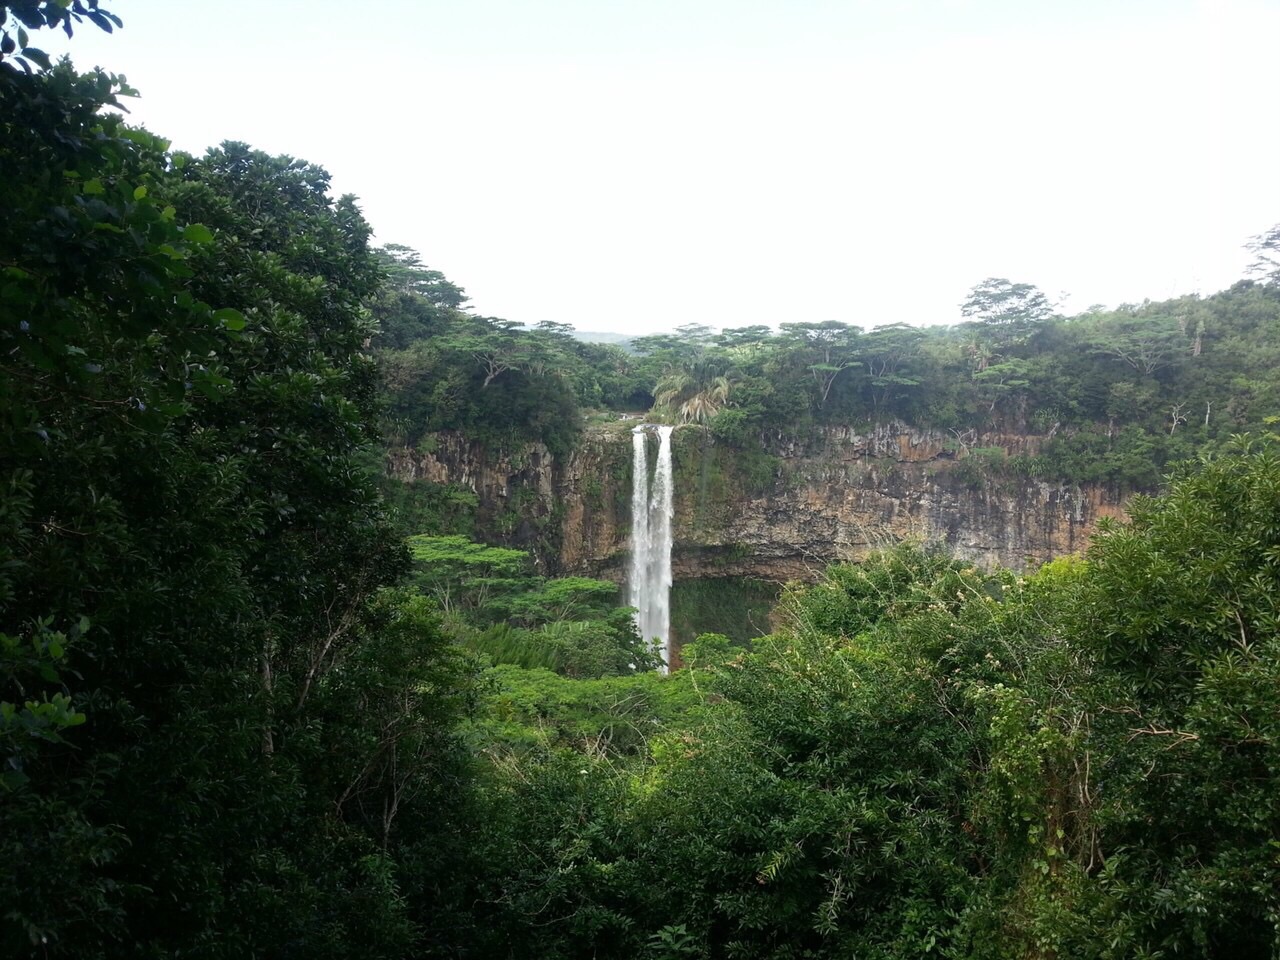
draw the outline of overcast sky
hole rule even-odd
[[[101,0],[126,26],[109,38],[87,24],[66,47],[77,64],[122,72],[142,94],[133,116],[191,152],[230,138],[316,162],[332,172],[336,192],[355,192],[380,241],[404,243],[468,291],[477,312],[530,323],[555,319],[588,330],[652,332],[695,321],[720,326],[836,319],[856,324],[953,322],[968,289],[990,275],[1036,284],[1074,310],[1228,287],[1249,262],[1242,243],[1280,221],[1280,0],[388,0],[357,7],[349,2]]]

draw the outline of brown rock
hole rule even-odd
[[[1123,516],[1122,500],[1103,488],[1013,479],[974,469],[947,434],[890,423],[863,430],[832,428],[815,438],[772,437],[766,451],[738,452],[717,443],[696,426],[677,429],[674,453],[677,497],[673,567],[677,579],[710,576],[748,576],[774,580],[811,579],[833,560],[857,560],[871,551],[905,540],[939,545],[965,560],[1019,569],[1084,549],[1100,518]],[[570,456],[558,459],[539,443],[506,452],[490,451],[455,434],[436,434],[425,448],[391,450],[387,458],[388,473],[401,480],[456,484],[474,490],[480,501],[479,528],[484,539],[529,549],[543,573],[592,575],[620,581],[625,574],[630,518],[631,432],[616,427],[590,429]],[[1036,452],[1041,437],[992,434],[975,437],[968,447],[1000,448],[1010,455]]]

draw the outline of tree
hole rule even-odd
[[[463,309],[468,299],[463,288],[451,282],[439,271],[427,268],[422,264],[419,253],[411,248],[400,244],[387,244],[373,251],[385,269],[390,287],[402,293],[416,295],[434,306],[456,310]]]
[[[973,375],[974,380],[990,398],[988,413],[993,412],[1000,400],[1024,390],[1031,385],[1031,366],[1027,361],[1011,359],[989,366]]]
[[[0,62],[0,339],[0,463],[0,525],[0,730],[6,768],[0,817],[7,871],[0,892],[8,906],[0,927],[0,952],[17,957],[40,948],[58,956],[125,938],[149,859],[130,803],[134,789],[155,775],[138,758],[162,749],[163,729],[189,695],[181,682],[211,651],[205,628],[235,636],[224,614],[246,600],[232,545],[251,542],[254,510],[219,510],[241,475],[234,461],[217,470],[179,439],[182,417],[226,390],[225,355],[246,322],[236,309],[215,310],[186,289],[195,250],[213,240],[208,228],[177,212],[164,196],[168,161],[160,138],[127,128],[112,108],[129,92],[119,79],[99,71],[80,76],[66,65],[31,74],[28,62]],[[95,6],[34,3],[0,8],[28,27],[97,20]],[[41,66],[22,29],[5,19],[5,56],[18,50]],[[192,746],[209,731],[207,714],[188,717]],[[184,652],[178,633],[195,648]]]
[[[741,348],[757,347],[766,344],[773,336],[771,328],[765,325],[753,325],[745,327],[725,329],[717,336],[716,341],[719,345],[731,350]]]
[[[471,349],[475,360],[483,370],[484,378],[480,388],[487,388],[496,378],[509,371],[516,370],[527,361],[526,345],[519,336],[515,335],[512,327],[496,323],[494,332],[476,339]]]
[[[925,335],[920,329],[904,324],[891,324],[877,327],[861,339],[861,353],[868,376],[865,382],[870,389],[873,408],[884,411],[895,400],[921,384],[920,378],[911,374],[911,364],[918,354],[920,344]]]
[[[606,616],[616,608],[618,589],[613,583],[581,577],[568,577],[544,581],[537,588],[514,599],[508,608],[514,616],[529,625],[579,620]]]
[[[832,387],[843,371],[864,365],[855,358],[861,330],[838,321],[826,321],[817,323],[805,322],[782,323],[782,341],[803,353],[819,395],[819,406],[825,406]]]
[[[709,325],[698,323],[687,323],[677,327],[674,334],[685,342],[697,345],[705,345],[711,342],[715,336],[715,329]]]
[[[506,593],[525,588],[530,580],[528,554],[524,551],[476,543],[462,536],[433,536],[417,535],[408,539],[409,547],[417,568],[415,579],[421,589],[447,612],[459,607],[481,608]]]
[[[1114,917],[1115,930],[1143,931],[1136,946],[1148,952],[1206,949],[1213,955],[1258,956],[1275,946],[1274,917],[1280,906],[1280,867],[1269,849],[1280,821],[1280,723],[1280,651],[1276,597],[1280,588],[1280,459],[1271,445],[1245,442],[1176,474],[1167,497],[1130,501],[1131,523],[1109,528],[1088,553],[1095,594],[1084,609],[1095,615],[1079,628],[1111,678],[1099,720],[1122,749],[1109,765],[1105,812],[1111,849],[1125,851],[1109,874],[1110,895],[1102,910]]]
[[[1149,376],[1173,362],[1185,350],[1185,338],[1179,333],[1176,322],[1171,317],[1145,314],[1118,315],[1104,326],[1099,327],[1094,351],[1119,358],[1140,373]]]
[[[733,385],[722,365],[713,357],[703,354],[686,366],[670,369],[656,384],[653,391],[655,406],[679,417],[680,421],[705,424],[726,405]]]
[[[430,334],[413,341],[406,349],[379,353],[386,376],[388,407],[397,441],[412,444],[427,434],[446,430],[464,432],[471,440],[500,446],[539,441],[558,455],[570,451],[580,429],[579,399],[598,402],[602,384],[620,380],[615,351],[592,352],[594,346],[570,341],[556,333],[539,330],[528,331],[510,323],[451,311],[434,316]],[[425,301],[409,299],[394,324],[411,317]],[[600,361],[589,368],[580,351]]]
[[[165,143],[107,111],[127,91],[106,73],[76,74],[67,66],[30,74],[0,63],[0,401],[7,413],[0,431],[0,527],[0,744],[7,764],[0,824],[5,863],[0,947],[6,955],[280,955],[287,947],[320,958],[346,955],[357,938],[373,956],[402,955],[414,935],[390,873],[377,864],[406,796],[402,778],[374,774],[422,752],[408,745],[429,727],[437,744],[451,737],[448,722],[409,693],[444,677],[428,623],[381,592],[407,564],[359,458],[376,436],[377,370],[363,348],[372,331],[362,305],[382,283],[366,225],[350,199],[331,199],[322,169],[232,144],[200,158],[168,154]],[[353,711],[334,688],[360,671],[397,703],[393,711]],[[374,641],[379,622],[421,651],[411,666]],[[341,802],[351,780],[360,780],[361,803]],[[375,795],[390,805],[374,815]]]
[[[1255,257],[1248,269],[1249,274],[1258,278],[1260,282],[1274,287],[1280,284],[1280,223],[1254,238],[1245,246]]]
[[[962,314],[967,317],[975,316],[987,324],[1025,326],[1041,322],[1052,314],[1053,305],[1043,293],[1033,285],[1022,283],[1015,283],[1003,278],[989,278],[974,287],[961,307]]]
[[[570,324],[546,320],[537,322],[534,326],[536,330],[562,342],[572,341],[575,328]]]

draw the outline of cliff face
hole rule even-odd
[[[804,444],[778,437],[768,450],[740,451],[718,443],[697,427],[678,428],[674,442],[676,502],[674,568],[676,579],[734,575],[780,580],[812,577],[834,559],[853,559],[905,539],[940,544],[962,558],[1017,568],[1084,549],[1100,517],[1122,515],[1122,505],[1102,489],[1001,478],[979,466],[979,457],[956,455],[947,435],[891,424],[864,431],[832,429]],[[487,539],[532,549],[542,571],[557,574],[579,573],[620,580],[625,572],[630,520],[631,438],[627,424],[592,429],[572,454],[559,460],[538,444],[513,453],[493,454],[455,435],[438,435],[430,451],[392,450],[387,470],[400,480],[454,484],[474,490],[480,501],[479,527]],[[1012,454],[1034,450],[1038,437],[992,435],[977,438],[969,447]]]

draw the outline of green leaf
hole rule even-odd
[[[51,69],[52,65],[50,57],[42,50],[34,47],[28,47],[23,50],[23,56],[39,65],[42,69],[47,70]]]
[[[83,194],[94,195],[100,195],[105,193],[105,189],[100,179],[96,178],[92,178],[84,183],[82,190]]]
[[[136,200],[141,200],[146,196],[148,191],[146,186],[138,186],[133,192],[133,198]]]
[[[183,230],[183,236],[188,242],[199,244],[205,244],[213,242],[214,236],[212,232],[203,224],[196,223],[194,224],[188,224]]]
[[[226,329],[234,331],[243,330],[247,324],[247,320],[241,312],[232,308],[223,308],[213,312],[213,318],[218,321],[221,321]]]

